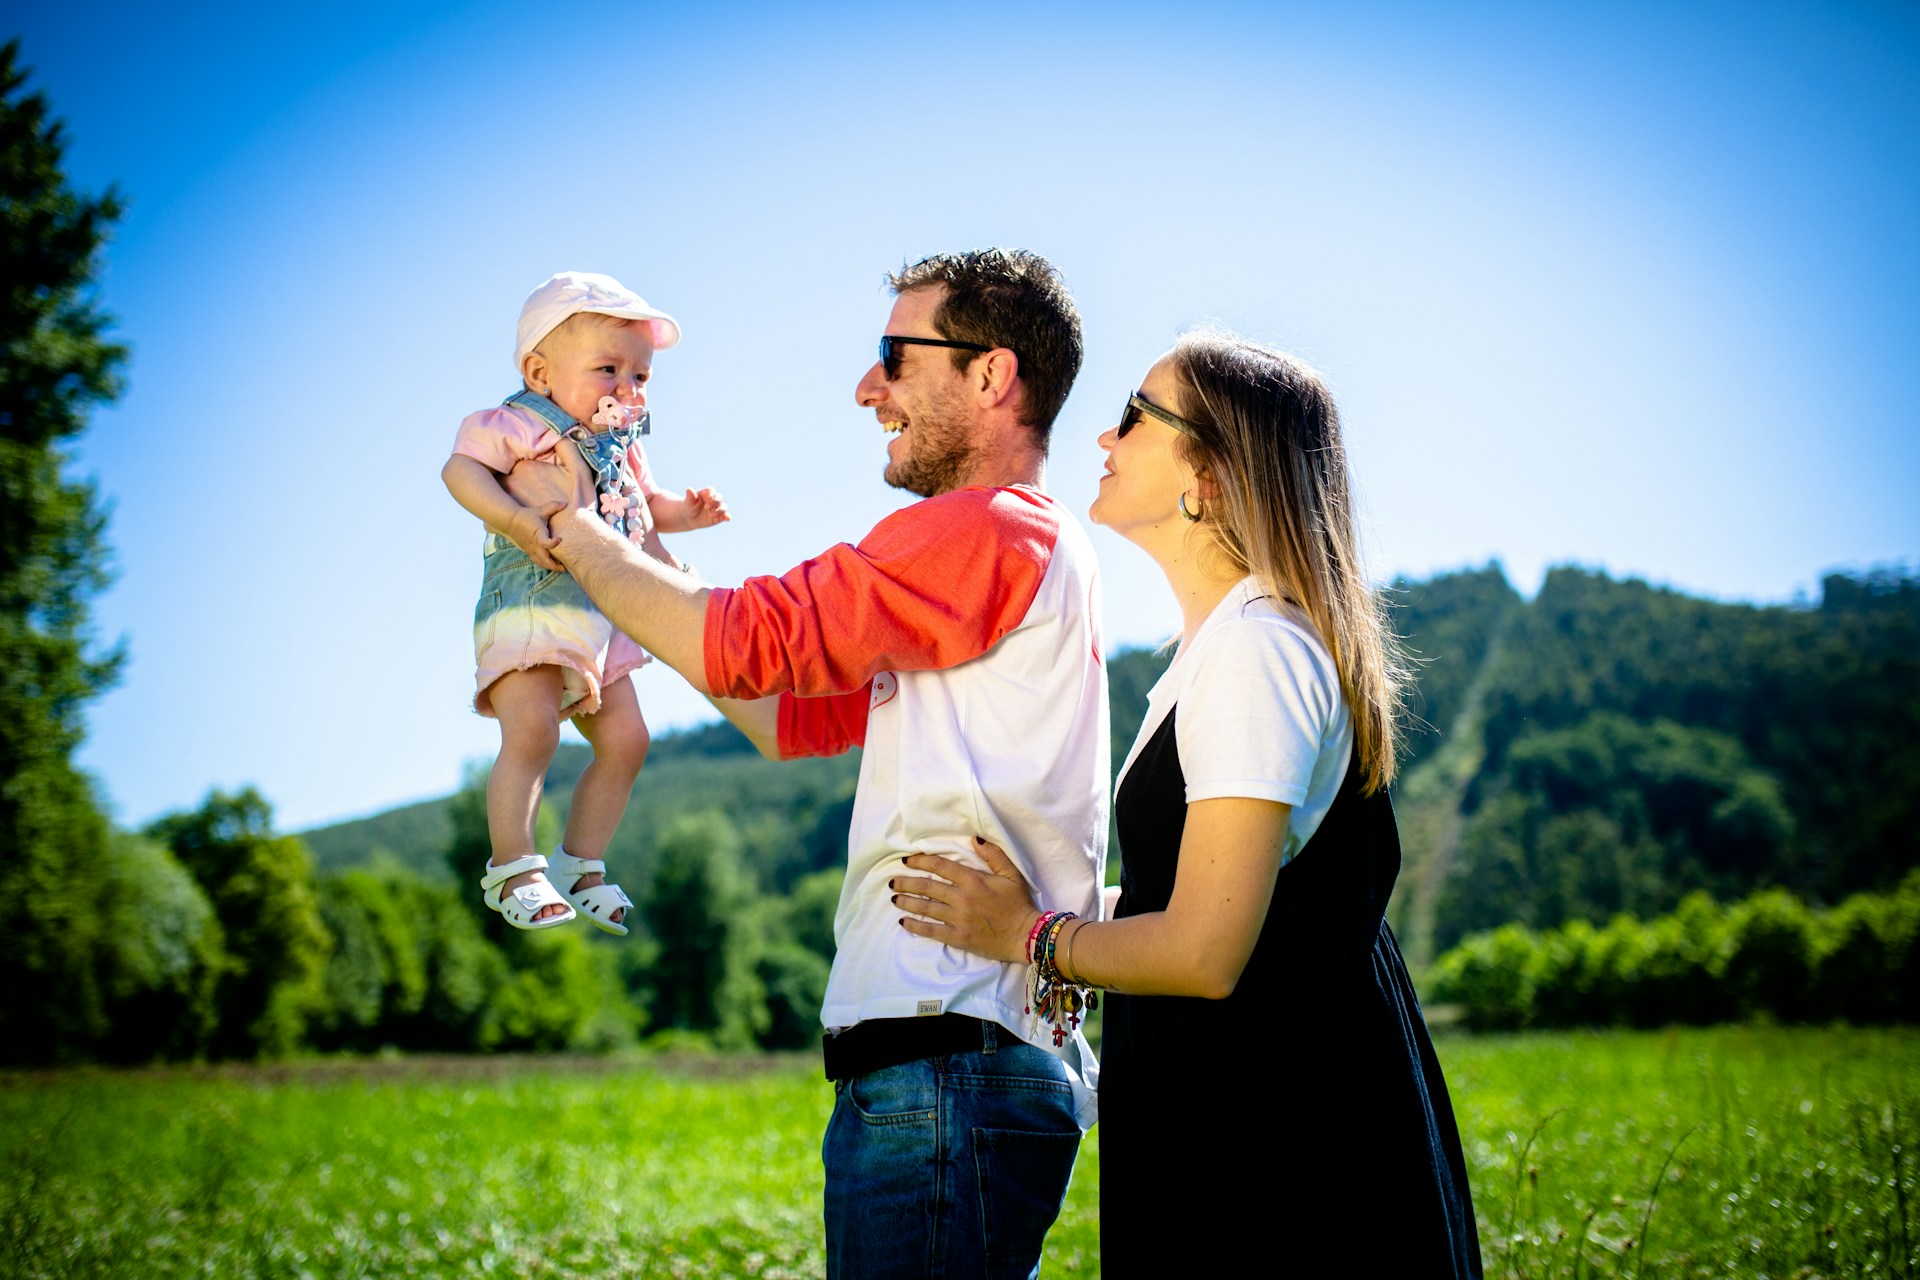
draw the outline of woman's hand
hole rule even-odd
[[[902,858],[906,868],[936,876],[896,876],[890,879],[894,905],[913,915],[901,917],[899,924],[909,932],[994,960],[1025,964],[1026,938],[1039,914],[1026,878],[998,846],[975,837],[975,848],[990,869],[984,873],[939,855],[919,853]]]

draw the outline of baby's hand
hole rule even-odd
[[[541,569],[549,571],[563,571],[564,567],[551,555],[551,549],[558,541],[551,536],[548,524],[540,509],[522,506],[513,517],[506,532],[509,538]]]
[[[698,490],[686,489],[685,497],[687,526],[691,528],[703,528],[729,521],[731,517],[723,497],[710,487]]]

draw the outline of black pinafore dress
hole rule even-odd
[[[1099,1106],[1102,1270],[1107,1277],[1219,1274],[1287,1276],[1480,1277],[1482,1269],[1461,1144],[1449,1097],[1407,972],[1383,913],[1401,862],[1397,830],[1387,794],[1363,795],[1358,759],[1351,760],[1336,800],[1310,841],[1278,872],[1273,899],[1253,954],[1233,994],[1224,1000],[1111,994],[1105,1000]],[[1175,737],[1176,706],[1135,758],[1115,799],[1123,862],[1118,917],[1164,910],[1171,896],[1186,813],[1185,784]]]

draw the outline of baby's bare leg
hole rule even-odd
[[[557,666],[545,665],[503,675],[489,687],[489,697],[501,727],[502,746],[488,780],[487,799],[491,862],[494,866],[536,852],[535,827],[545,775],[557,749],[564,672]],[[534,880],[541,873],[529,872],[510,878],[498,891],[503,900],[510,891]],[[533,917],[538,920],[566,911],[561,904],[548,904]]]
[[[574,717],[574,723],[593,748],[593,759],[579,779],[570,804],[564,839],[565,850],[576,857],[601,860],[627,807],[634,782],[649,750],[650,736],[638,706],[631,679],[625,678],[603,689],[601,708],[595,715]],[[604,882],[601,875],[585,875],[568,889],[576,893]],[[610,916],[617,923],[623,922],[624,910]]]

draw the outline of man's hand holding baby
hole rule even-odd
[[[538,567],[547,571],[562,571],[564,567],[551,555],[551,549],[557,544],[548,526],[548,513],[540,509],[521,505],[503,532]]]
[[[645,552],[577,502],[567,474],[587,475],[585,460],[561,454],[561,467],[531,460],[520,462],[505,479],[506,492],[523,505],[533,509],[550,522],[553,554],[580,583],[617,627],[627,618],[653,620],[648,649],[704,692],[703,668],[704,604],[707,588],[691,575],[669,567],[670,558],[658,558]],[[678,611],[679,625],[662,625],[658,620],[664,599],[690,597],[702,608]]]
[[[571,441],[563,441],[554,453],[558,465],[531,459],[519,461],[501,482],[508,496],[521,505],[503,532],[542,570],[564,571],[565,567],[553,553],[562,534],[550,526],[556,516],[571,507],[590,506],[594,500],[594,488],[588,468]]]
[[[575,445],[564,440],[554,453],[558,465],[530,459],[519,462],[502,480],[506,493],[521,505],[522,511],[538,520],[544,540],[540,545],[553,564],[545,567],[564,569],[563,557],[552,554],[569,532],[562,517],[572,509],[590,513],[594,508],[595,494],[590,471]],[[612,531],[589,513],[583,527],[598,526],[610,535]],[[542,558],[523,543],[522,547],[537,562]]]

